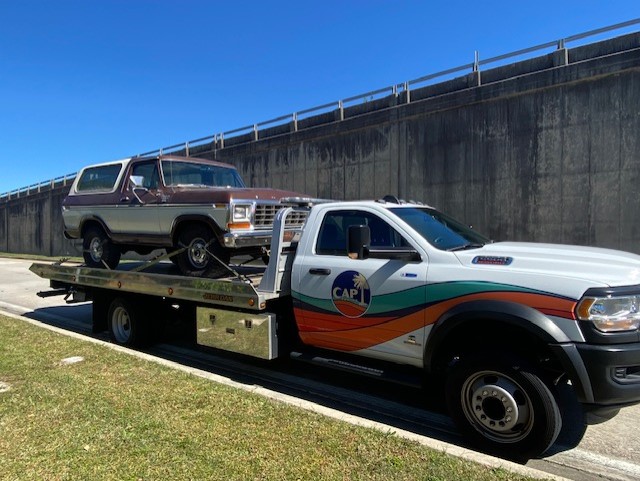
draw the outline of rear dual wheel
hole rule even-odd
[[[117,344],[132,347],[138,347],[144,345],[147,333],[145,328],[146,324],[140,310],[136,308],[132,299],[118,297],[113,299],[109,306],[108,319],[108,325],[111,340]]]

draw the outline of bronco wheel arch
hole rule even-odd
[[[112,238],[112,233],[105,223],[101,218],[95,216],[91,216],[83,219],[80,225],[80,238],[82,238],[87,230],[88,229],[95,225],[99,226],[110,239]]]
[[[224,228],[218,225],[211,217],[200,215],[183,215],[174,219],[171,229],[171,238],[174,245],[175,243],[180,231],[185,225],[194,223],[195,224],[203,224],[210,228],[222,246],[224,242],[223,236],[224,232]]]
[[[508,301],[478,300],[458,305],[441,316],[434,325],[425,345],[424,356],[424,365],[427,372],[438,371],[459,351],[497,350],[504,351],[519,350],[523,356],[540,357],[547,354],[553,363],[570,378],[578,398],[582,402],[593,402],[593,395],[587,371],[575,345],[555,323],[539,311],[528,306]]]

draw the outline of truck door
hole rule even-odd
[[[128,173],[118,207],[116,227],[119,232],[134,233],[146,236],[160,235],[159,216],[159,204],[161,197],[161,186],[157,161],[151,161],[134,164]],[[134,186],[141,188],[134,193]]]
[[[298,258],[300,270],[300,283],[294,294],[295,313],[301,339],[308,345],[355,353],[376,358],[422,366],[425,332],[425,314],[427,261],[410,262],[388,258],[350,259],[347,254],[347,230],[350,225],[368,225],[371,232],[371,247],[389,248],[398,247],[411,247],[411,243],[387,222],[376,214],[363,210],[334,210],[327,212],[322,221],[313,250]]]

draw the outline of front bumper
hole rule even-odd
[[[224,234],[223,238],[224,246],[227,248],[237,249],[247,247],[268,247],[271,243],[272,235],[272,231],[260,231],[238,232]]]
[[[575,344],[586,369],[593,394],[593,399],[591,403],[601,406],[618,406],[640,403],[640,343],[630,343],[626,344],[601,345],[587,344]]]

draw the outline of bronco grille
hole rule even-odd
[[[277,212],[284,207],[281,205],[260,204],[256,206],[254,222],[255,229],[272,229],[274,221]],[[307,216],[307,212],[291,212],[287,218],[286,225],[288,227],[298,227],[303,225]]]

